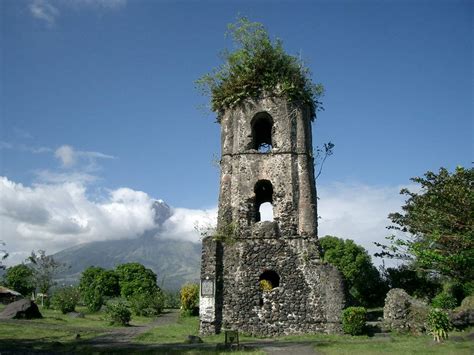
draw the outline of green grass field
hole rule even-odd
[[[109,325],[102,313],[89,313],[80,306],[77,310],[85,313],[85,318],[72,318],[54,310],[41,309],[44,318],[36,320],[24,320],[0,321],[0,349],[19,350],[29,349],[39,351],[53,352],[86,353],[111,352],[106,348],[95,348],[87,342],[104,334],[119,336],[124,328]],[[285,336],[274,339],[275,343],[284,346],[298,344],[313,348],[317,354],[378,354],[382,353],[399,354],[474,354],[474,342],[473,331],[452,332],[448,340],[440,344],[435,343],[429,335],[413,336],[392,334],[388,337],[377,337],[319,334],[299,336]],[[180,348],[188,335],[198,335],[199,322],[197,317],[181,318],[171,324],[151,325],[154,319],[142,317],[132,317],[131,328],[146,325],[150,328],[131,338],[128,345],[113,350],[114,353],[154,353],[158,352],[196,354],[223,353],[215,351],[215,345],[224,342],[224,334],[203,337],[204,345],[198,345],[185,348]],[[240,334],[240,344],[252,344],[247,354],[266,354],[257,347],[264,342],[268,343],[268,339],[255,338]]]
[[[280,343],[304,343],[311,344],[317,353],[328,354],[378,354],[382,353],[399,354],[474,354],[474,339],[471,332],[451,332],[451,339],[439,344],[435,343],[430,335],[414,336],[393,334],[388,338],[361,336],[337,335],[316,334],[297,336],[286,336],[275,338]],[[135,338],[136,342],[143,344],[160,343],[176,344],[181,342],[186,335],[198,335],[199,322],[196,317],[179,319],[177,323],[172,326],[156,327],[142,334]],[[223,343],[225,337],[221,334],[202,338],[205,343]],[[263,339],[240,335],[240,343],[257,342]],[[471,339],[467,338],[471,333]]]

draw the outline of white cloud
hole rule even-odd
[[[103,159],[115,159],[115,157],[110,155],[105,154],[100,152],[90,151],[80,151],[75,149],[71,146],[67,145],[63,145],[56,149],[55,154],[54,152],[55,157],[59,159],[63,168],[71,168],[77,166],[79,166],[81,172],[89,172],[97,170],[99,167],[96,160]]]
[[[387,217],[389,213],[399,211],[404,202],[403,196],[398,193],[403,186],[379,187],[357,184],[334,183],[330,185],[319,187],[318,192],[320,199],[318,203],[318,213],[321,217],[319,221],[319,236],[330,235],[353,240],[367,249],[371,255],[380,250],[372,243],[377,242],[385,243],[385,236],[390,235],[390,231],[385,228],[391,223]],[[382,263],[379,258],[372,258],[378,264]]]
[[[15,144],[8,142],[4,141],[0,141],[0,150],[13,150],[32,153],[37,154],[44,153],[48,153],[52,151],[52,149],[45,147],[38,147],[22,144]]]
[[[70,167],[74,165],[76,161],[74,149],[70,146],[68,145],[64,145],[60,147],[55,151],[55,157],[56,157],[61,160],[63,167]]]
[[[51,2],[47,0],[33,0],[29,5],[29,9],[32,16],[38,19],[46,22],[50,26],[55,24],[57,18],[60,14],[59,10],[54,6],[53,6]]]
[[[172,216],[163,224],[163,230],[161,234],[163,238],[177,239],[181,239],[195,242],[199,242],[202,237],[200,233],[206,232],[217,224],[217,207],[208,209],[197,209],[175,208],[172,211]]]
[[[28,7],[31,15],[35,18],[45,22],[49,26],[53,26],[60,15],[60,8],[69,7],[74,7],[78,9],[93,9],[114,10],[118,10],[125,7],[127,3],[127,0],[30,0]]]
[[[153,205],[154,200],[145,193],[126,188],[110,191],[103,201],[93,201],[88,197],[85,185],[76,182],[53,184],[38,184],[28,187],[12,181],[5,177],[0,177],[0,229],[2,238],[7,244],[7,251],[21,255],[33,249],[44,249],[51,253],[79,243],[102,240],[133,238],[155,227]],[[6,263],[14,263],[22,260],[13,260],[11,256]]]
[[[98,201],[90,198],[87,189],[87,181],[59,179],[54,183],[43,183],[27,186],[14,182],[5,177],[0,177],[0,233],[11,255],[6,264],[18,263],[33,249],[44,249],[52,253],[79,243],[103,240],[134,238],[157,227],[153,205],[155,200],[144,192],[123,188],[110,191]],[[374,241],[384,242],[384,237],[391,233],[385,227],[390,223],[386,216],[391,212],[398,211],[403,203],[403,196],[399,195],[400,186],[380,187],[352,184],[335,183],[327,186],[320,186],[318,190],[320,198],[318,202],[319,219],[319,236],[332,235],[347,239],[351,239],[365,247],[371,255],[378,249],[373,245]],[[171,217],[166,220],[160,230],[160,237],[193,241],[198,242],[201,237],[199,230],[203,231],[216,224],[217,207],[206,209],[173,208]],[[375,259],[375,263],[380,263],[380,259]]]

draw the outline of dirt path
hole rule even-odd
[[[269,355],[281,355],[285,354],[298,355],[312,355],[316,354],[315,350],[313,345],[302,343],[284,343],[276,341],[272,341],[271,343],[263,346],[259,346],[262,344],[255,344],[254,348],[261,350],[265,352]]]
[[[179,315],[179,310],[170,310],[154,320],[153,322],[143,325],[117,328],[110,331],[105,334],[83,342],[94,347],[128,347],[132,343],[132,339],[141,334],[157,326],[169,325],[176,323]]]
[[[137,336],[157,326],[169,325],[175,324],[179,316],[179,310],[171,310],[153,321],[145,325],[119,328],[112,330],[101,336],[96,337],[83,343],[98,349],[113,349],[148,350],[154,350],[158,352],[161,350],[175,350],[173,351],[197,349],[205,350],[203,349],[211,350],[215,349],[216,344],[134,344],[133,339]],[[272,340],[265,340],[248,343],[245,343],[246,348],[260,350],[270,355],[282,355],[286,354],[297,355],[312,355],[316,354],[312,344],[308,343],[281,342]]]

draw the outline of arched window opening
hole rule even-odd
[[[260,287],[262,291],[269,291],[277,287],[279,287],[280,282],[280,278],[279,276],[275,271],[271,270],[266,270],[260,275],[259,280]]]
[[[269,202],[265,202],[260,205],[259,211],[260,217],[260,221],[273,221],[273,207],[271,203]]]
[[[272,149],[272,136],[273,118],[267,113],[263,112],[257,114],[253,119],[251,124],[252,126],[252,148],[262,153],[269,153]]]
[[[255,185],[254,191],[255,193],[255,212],[256,216],[255,221],[258,222],[262,220],[261,209],[260,210],[261,205],[265,203],[269,203],[272,211],[271,216],[273,220],[273,209],[272,205],[273,201],[273,188],[271,182],[267,180],[259,180]]]

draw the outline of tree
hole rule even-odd
[[[342,274],[344,278],[349,295],[359,304],[365,306],[377,306],[383,303],[383,298],[386,292],[386,287],[378,271],[372,263],[371,258],[365,249],[361,246],[348,239],[346,240],[332,236],[326,236],[319,239],[320,244],[323,250],[323,261],[327,262],[337,267]]]
[[[47,294],[52,286],[55,284],[54,280],[54,276],[64,264],[57,262],[52,256],[48,256],[44,250],[39,250],[36,252],[32,251],[31,255],[26,259],[31,263],[30,265],[33,271],[34,278],[37,291],[43,294]]]
[[[425,173],[423,177],[415,177],[410,180],[420,185],[419,191],[413,192],[406,188],[401,190],[400,194],[405,195],[407,199],[402,207],[402,212],[391,213],[388,217],[392,223],[388,228],[400,234],[387,237],[389,245],[374,243],[383,249],[377,256],[384,257],[396,258],[408,261],[414,269],[443,276],[449,279],[463,283],[472,282],[474,275],[474,197],[473,189],[474,183],[474,170],[457,167],[454,173],[450,174],[445,168],[440,168],[438,174],[429,171]]]
[[[128,299],[135,294],[148,294],[152,295],[160,291],[159,287],[157,285],[157,275],[151,270],[138,263],[127,263],[117,266],[116,271],[119,281],[121,295]]]
[[[85,304],[92,313],[99,310],[107,297],[120,296],[120,289],[118,275],[112,270],[106,270],[100,267],[91,266],[84,270],[80,278],[79,289],[83,300]]]
[[[256,98],[267,92],[277,96],[286,96],[290,101],[308,104],[311,112],[311,119],[315,118],[317,110],[321,108],[321,104],[319,100],[325,90],[321,84],[313,84],[311,80],[311,73],[299,57],[287,54],[283,48],[282,40],[272,40],[264,27],[261,23],[249,21],[246,17],[242,17],[234,24],[228,25],[228,33],[232,38],[236,47],[234,51],[225,51],[222,55],[224,63],[209,74],[205,75],[196,82],[203,92],[211,97],[211,107],[213,111],[218,112],[226,108],[233,107],[237,105],[247,98]]]
[[[25,296],[30,295],[36,289],[33,277],[33,271],[27,266],[23,264],[20,264],[15,266],[8,268],[4,276],[5,281],[7,286],[8,287],[20,293]]]
[[[199,313],[199,286],[196,284],[188,284],[183,285],[180,291],[181,311],[182,315],[187,316],[197,316]]]
[[[384,270],[384,276],[390,289],[395,288],[400,288],[404,290],[409,294],[418,298],[426,298],[431,299],[442,289],[438,279],[433,277],[433,275],[428,275],[427,273],[415,270],[408,265],[401,265],[395,268],[388,268]]]

